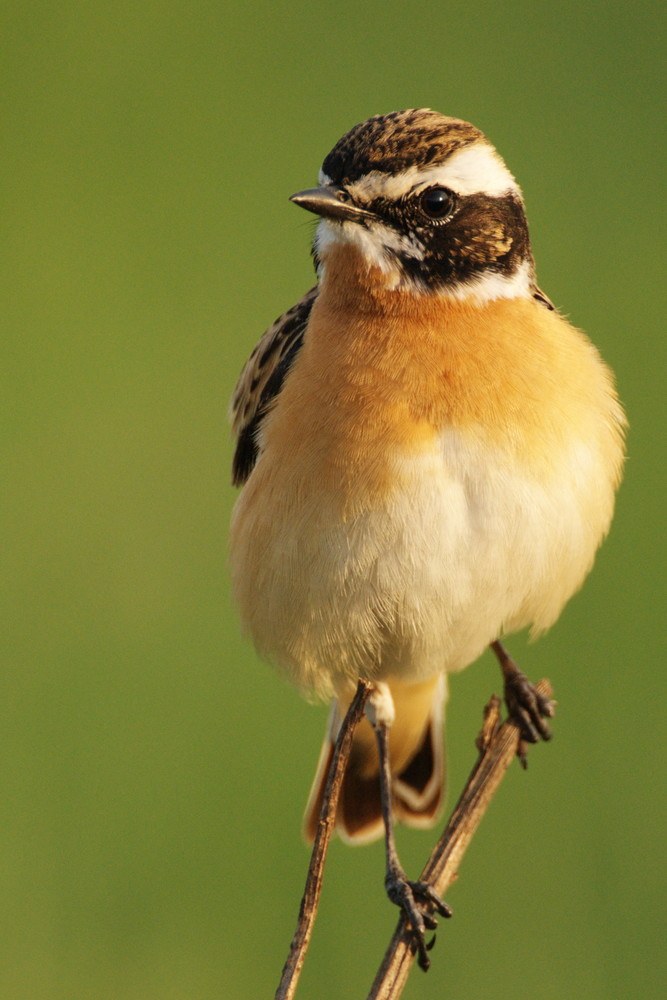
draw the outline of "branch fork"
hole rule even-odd
[[[519,724],[511,718],[501,724],[501,700],[494,694],[485,708],[483,725],[476,742],[479,756],[450,818],[422,872],[419,881],[427,884],[441,898],[456,878],[464,854],[506,771],[517,755],[524,763],[526,746]],[[355,728],[362,716],[373,685],[361,680],[339,732],[334,751],[296,929],[274,1000],[293,1000],[310,939],[317,911],[328,844],[334,829],[338,798]],[[366,1000],[396,1000],[401,994],[414,960],[414,938],[402,913]],[[549,681],[543,679],[535,687],[536,694],[553,708],[551,701],[552,690]]]

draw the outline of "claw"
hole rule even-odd
[[[397,856],[393,827],[392,802],[392,778],[388,742],[388,721],[379,719],[377,711],[371,720],[376,732],[380,770],[380,787],[382,811],[384,824],[387,867],[385,879],[385,887],[389,899],[402,910],[407,926],[412,952],[417,953],[419,966],[425,971],[430,967],[428,952],[433,945],[435,938],[426,944],[426,931],[433,931],[437,926],[436,913],[444,917],[451,917],[451,910],[440,898],[433,887],[427,882],[408,880]]]
[[[527,744],[539,742],[540,738],[546,741],[550,740],[552,735],[547,719],[554,717],[555,703],[538,692],[535,687],[520,670],[500,643],[494,642],[492,647],[500,663],[505,682],[505,700],[510,717],[519,725],[521,737],[517,753],[524,768],[527,763],[526,754]]]
[[[393,867],[385,879],[386,890],[390,900],[402,910],[408,923],[411,936],[411,949],[418,954],[418,965],[426,972],[431,964],[427,953],[431,950],[435,941],[435,935],[428,944],[426,938],[426,931],[435,930],[438,922],[433,910],[445,918],[451,917],[452,913],[451,909],[438,895],[429,883],[409,881],[400,867]]]
[[[439,914],[445,918],[450,918],[452,915],[452,911],[448,904],[443,901],[430,883],[420,881],[412,884],[417,894],[423,899],[425,903],[430,903]]]

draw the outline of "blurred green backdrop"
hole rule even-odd
[[[414,971],[405,997],[655,998],[664,996],[664,660],[664,517],[665,337],[658,319],[664,314],[663,190],[664,95],[661,91],[665,6],[652,2],[475,3],[311,2],[10,2],[0,8],[3,107],[0,197],[3,285],[3,656],[0,705],[0,995],[15,1000],[241,1000],[272,996],[294,925],[307,859],[298,829],[327,711],[305,703],[256,658],[240,631],[227,593],[226,527],[233,498],[225,407],[240,367],[259,335],[312,281],[308,247],[312,226],[286,197],[315,181],[321,159],[344,131],[370,114],[423,104],[471,120],[487,132],[525,188],[541,285],[596,342],[615,370],[631,419],[630,457],[614,528],[589,582],[548,637],[529,648],[521,636],[510,647],[532,677],[551,676],[560,706],[552,745],[534,750],[527,775],[514,766],[484,822],[449,898],[456,916],[441,932],[428,978]],[[353,850],[335,843],[330,858],[321,910],[299,995],[324,1000],[364,997],[395,921],[382,893],[382,847]],[[482,705],[499,681],[490,657],[453,681],[449,717],[450,803],[472,764]],[[434,836],[402,831],[399,843],[408,871],[419,871]]]

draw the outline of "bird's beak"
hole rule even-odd
[[[325,218],[346,221],[362,222],[363,220],[376,218],[373,214],[355,205],[343,189],[332,187],[319,187],[298,192],[290,197],[290,201],[307,210]]]

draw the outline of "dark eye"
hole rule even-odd
[[[454,200],[451,192],[444,188],[431,188],[422,194],[420,201],[421,208],[428,217],[434,219],[442,219],[449,215],[453,207]]]

